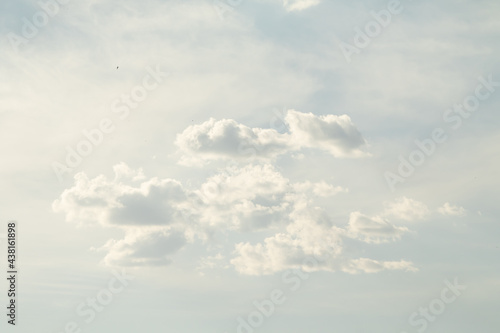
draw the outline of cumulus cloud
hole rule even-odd
[[[373,273],[383,270],[417,270],[410,261],[379,261],[368,258],[350,258],[344,253],[342,238],[347,237],[361,237],[363,241],[379,243],[379,242],[398,239],[406,229],[392,226],[388,223],[377,219],[370,219],[358,213],[353,213],[346,229],[336,227],[317,210],[299,209],[292,214],[294,222],[288,226],[285,233],[278,233],[271,237],[266,238],[263,243],[252,244],[248,243],[238,243],[235,248],[236,257],[230,261],[241,274],[252,275],[261,275],[272,274],[287,269],[300,269],[306,271],[342,271],[353,274],[362,272]]]
[[[318,148],[328,151],[335,157],[359,157],[366,156],[366,153],[362,150],[365,146],[366,142],[351,120],[349,116],[345,115],[338,116],[334,115],[318,116],[311,113],[303,113],[293,110],[289,110],[284,120],[289,126],[295,144],[303,147]]]
[[[106,253],[103,260],[106,265],[119,266],[149,266],[169,264],[177,251],[199,239],[204,243],[212,232],[252,232],[262,230],[278,230],[274,236],[265,238],[263,243],[251,244],[245,241],[235,245],[235,256],[229,261],[240,274],[256,275],[271,274],[289,268],[298,268],[308,271],[344,271],[349,273],[374,272],[385,269],[412,269],[411,264],[403,261],[383,262],[368,258],[350,258],[344,254],[342,239],[347,237],[370,243],[380,243],[398,240],[408,229],[394,226],[380,217],[369,217],[357,212],[352,213],[346,226],[342,228],[333,223],[325,211],[314,205],[314,198],[331,196],[348,190],[323,182],[307,182],[293,183],[269,164],[229,168],[209,178],[198,187],[189,189],[174,179],[147,178],[141,170],[132,170],[122,163],[114,167],[115,176],[111,180],[102,175],[91,179],[84,173],[75,175],[75,184],[64,192],[53,204],[54,211],[65,213],[68,221],[82,225],[97,224],[106,227],[120,227],[126,235],[121,239],[112,239],[98,249]],[[218,261],[223,266],[223,255],[202,260],[202,266],[209,267]]]
[[[250,128],[233,120],[225,119],[218,121],[212,118],[200,125],[191,125],[180,134],[178,135],[175,143],[184,154],[180,162],[187,165],[200,163],[204,160],[227,158],[236,159],[246,159],[255,157],[260,158],[271,158],[284,153],[289,149],[289,135],[279,133],[273,129]]]
[[[287,216],[296,199],[293,190],[293,185],[270,165],[249,165],[242,168],[230,168],[226,171],[209,178],[200,188],[194,192],[202,201],[202,205],[198,207],[203,213],[199,218],[202,225],[214,226],[244,230],[251,230],[267,228],[273,225],[283,223],[288,220]]]
[[[65,213],[68,221],[80,224],[91,224],[97,222],[105,226],[139,226],[174,225],[195,219],[198,226],[212,226],[243,230],[253,230],[267,228],[274,224],[286,222],[291,211],[298,202],[305,202],[314,197],[330,196],[346,190],[324,182],[314,183],[309,182],[293,183],[270,165],[249,165],[240,168],[230,167],[209,178],[196,189],[187,189],[178,181],[171,179],[145,178],[141,171],[132,171],[122,164],[114,168],[115,178],[111,181],[102,175],[90,180],[85,173],[76,174],[74,186],[64,191],[53,204],[53,211]]]
[[[384,204],[385,208],[384,215],[393,217],[400,220],[410,221],[419,220],[426,218],[430,213],[429,209],[424,203],[405,197],[401,197],[392,202],[385,202]]]
[[[443,215],[448,216],[465,216],[466,214],[466,210],[462,207],[449,204],[451,203],[446,202],[442,207],[438,208],[438,212]]]
[[[211,119],[199,125],[191,125],[178,135],[175,142],[181,154],[179,163],[183,165],[200,165],[207,161],[228,159],[241,160],[269,160],[286,153],[293,153],[303,148],[324,150],[336,157],[342,158],[367,156],[365,140],[347,115],[335,116],[336,115],[318,116],[311,113],[303,113],[289,109],[284,120],[289,129],[289,133],[280,133],[274,129],[251,128],[228,119],[219,120]]]
[[[270,274],[290,268],[300,268],[306,270],[332,270],[328,265],[327,261],[314,259],[317,263],[317,267],[310,267],[307,259],[318,258],[333,258],[340,254],[341,250],[341,240],[340,233],[342,232],[334,227],[319,224],[312,218],[307,218],[301,217],[288,227],[286,233],[278,233],[271,237],[265,239],[263,244],[260,243],[253,245],[249,243],[240,243],[236,245],[235,250],[237,256],[230,261],[235,267],[238,272],[248,275],[263,275]]]
[[[120,164],[114,167],[115,175],[113,179],[109,179],[102,175],[91,179],[84,173],[76,174],[74,185],[63,192],[53,204],[53,211],[65,213],[67,221],[82,225],[100,224],[105,227],[118,227],[124,230],[126,235],[123,240],[111,240],[101,249],[108,252],[104,263],[125,265],[168,264],[169,260],[165,256],[171,254],[188,242],[193,242],[197,239],[204,241],[214,232],[220,231],[227,232],[231,231],[248,232],[284,227],[292,221],[293,211],[302,205],[308,205],[314,197],[334,195],[344,189],[323,182],[317,183],[293,183],[282,175],[272,165],[250,165],[240,168],[232,167],[209,178],[197,188],[187,189],[178,181],[171,179],[146,178],[141,170],[134,171],[124,164]]]
[[[333,222],[325,210],[315,205],[315,198],[332,196],[348,190],[325,182],[293,182],[284,176],[271,164],[251,164],[241,167],[229,167],[208,178],[198,186],[189,189],[175,179],[146,178],[142,170],[133,170],[123,163],[114,167],[114,177],[110,178],[101,175],[91,179],[84,173],[77,174],[73,186],[63,192],[53,204],[53,211],[64,213],[67,221],[82,225],[99,225],[103,227],[119,227],[124,233],[123,239],[111,239],[97,250],[104,252],[104,264],[112,266],[145,266],[168,265],[178,251],[189,244],[199,241],[206,245],[215,233],[221,233],[227,236],[235,232],[244,233],[274,230],[275,234],[259,243],[240,242],[235,245],[232,258],[220,254],[215,257],[202,258],[199,269],[214,267],[227,267],[231,263],[240,274],[255,275],[271,274],[287,269],[294,268],[306,271],[343,271],[349,273],[372,273],[384,270],[414,270],[412,263],[405,261],[379,261],[373,258],[351,258],[344,249],[345,238],[375,245],[399,240],[409,229],[392,225],[386,217],[372,217],[353,211],[344,225]],[[386,205],[387,215],[406,220],[422,216],[422,204],[408,198],[402,198]]]
[[[181,217],[179,207],[182,202],[186,200],[186,194],[181,184],[175,180],[167,179],[162,180],[155,178],[139,183],[139,179],[143,179],[142,171],[134,172],[122,164],[114,168],[115,174],[115,180],[109,180],[102,175],[90,180],[84,172],[75,175],[75,183],[73,187],[64,191],[59,199],[55,200],[52,206],[55,212],[64,212],[68,221],[80,224],[92,224],[97,222],[103,225],[129,226],[167,225],[178,221]],[[125,183],[128,179],[129,184]]]
[[[359,212],[352,212],[345,227],[340,227],[329,218],[322,209],[304,203],[295,205],[293,210],[290,214],[291,223],[287,226],[286,231],[267,238],[261,243],[253,244],[246,242],[237,244],[235,250],[236,256],[231,262],[240,273],[251,275],[260,275],[271,274],[286,269],[301,269],[305,271],[343,271],[351,274],[364,273],[374,273],[384,270],[394,270],[417,271],[412,262],[404,260],[388,261],[380,261],[373,258],[352,258],[348,255],[349,251],[344,251],[343,240],[347,238],[370,244],[381,244],[400,240],[402,236],[410,231],[407,227],[395,226],[387,217],[366,215]],[[392,203],[386,205],[386,213],[397,219],[408,220],[419,218],[425,218],[429,213],[427,207],[422,203],[406,198],[401,198]],[[312,187],[307,182],[294,185],[299,189],[303,191]]]

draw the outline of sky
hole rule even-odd
[[[50,333],[153,332],[188,333],[326,333],[499,332],[500,252],[499,234],[500,100],[500,3],[495,1],[407,0],[166,0],[10,1],[0,3],[0,97],[0,147],[3,157],[0,167],[0,252],[6,259],[8,222],[17,222],[17,328],[2,314],[1,331]],[[7,306],[7,280],[3,278],[0,301]]]

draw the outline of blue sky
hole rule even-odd
[[[0,84],[1,177],[2,181],[0,221],[19,221],[20,306],[18,328],[22,332],[197,332],[294,333],[309,332],[497,332],[499,279],[498,204],[500,69],[498,64],[500,4],[493,1],[407,1],[245,0],[131,1],[96,0],[87,2],[44,0],[2,2],[0,72],[5,79]]]

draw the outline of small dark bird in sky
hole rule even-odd
[[[115,68],[118,69],[120,67],[118,66]]]

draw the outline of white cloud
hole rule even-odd
[[[409,229],[395,226],[379,217],[371,218],[357,212],[352,213],[345,228],[335,226],[324,210],[314,206],[314,198],[334,195],[347,190],[322,182],[315,183],[309,182],[293,183],[270,165],[248,165],[241,168],[231,167],[209,178],[196,189],[187,189],[178,181],[171,179],[146,178],[141,170],[133,171],[123,163],[114,167],[115,177],[111,180],[101,175],[91,180],[83,173],[76,174],[74,186],[64,191],[59,199],[53,203],[53,210],[65,213],[68,221],[83,225],[97,223],[107,227],[119,227],[126,233],[122,240],[111,239],[99,249],[106,252],[103,262],[108,265],[133,266],[169,264],[174,254],[187,244],[199,239],[205,242],[215,231],[224,233],[279,229],[283,230],[255,245],[243,242],[236,245],[235,250],[236,255],[230,262],[239,273],[254,275],[271,274],[287,268],[299,268],[310,271],[324,270],[328,271],[373,272],[384,269],[408,269],[412,266],[403,262],[379,262],[374,259],[350,259],[343,254],[342,239],[346,237],[354,238],[369,243],[381,243],[399,239]],[[212,258],[204,263],[209,266],[215,262]]]
[[[348,190],[343,188],[339,186],[334,186],[323,181],[318,183],[313,183],[306,181],[307,182],[298,183],[294,184],[294,190],[299,193],[312,193],[316,196],[321,197],[326,197],[334,195],[341,192],[348,192]]]
[[[405,197],[401,197],[392,202],[385,202],[384,204],[385,208],[384,215],[393,217],[400,220],[409,221],[420,220],[426,218],[430,213],[429,209],[424,203]]]
[[[317,5],[322,1],[318,0],[283,0],[283,4],[286,10],[289,11],[300,11]]]
[[[446,202],[442,207],[438,208],[438,212],[443,215],[448,216],[465,216],[466,214],[466,210],[462,207],[449,204],[451,203]]]
[[[232,168],[211,177],[194,192],[201,199],[202,203],[198,208],[200,214],[199,219],[200,224],[205,226],[244,230],[254,230],[268,228],[278,224],[287,223],[290,210],[293,206],[295,199],[292,186],[289,180],[285,178],[270,165],[249,165],[242,168]]]
[[[225,119],[217,121],[212,118],[199,125],[191,125],[178,135],[175,142],[181,154],[180,164],[187,165],[200,165],[209,160],[230,159],[250,161],[254,159],[261,159],[268,160],[286,153],[293,153],[303,148],[320,149],[328,152],[338,158],[358,157],[369,156],[364,150],[366,146],[366,141],[347,115],[336,116],[336,115],[317,116],[311,113],[303,113],[289,109],[284,119],[290,130],[290,133],[280,133],[274,129],[250,128],[233,120]]]
[[[187,189],[178,181],[171,179],[146,178],[141,170],[134,171],[124,164],[120,164],[114,167],[115,177],[111,180],[102,175],[90,180],[85,173],[76,174],[74,186],[64,191],[53,204],[53,211],[66,213],[66,220],[81,225],[91,225],[97,223],[106,227],[119,227],[127,233],[123,240],[112,240],[101,249],[108,251],[104,262],[110,264],[139,265],[169,263],[167,259],[152,254],[153,249],[157,248],[160,254],[166,251],[160,243],[164,242],[169,243],[192,242],[198,239],[205,241],[215,232],[226,233],[232,231],[248,232],[286,227],[294,218],[294,211],[313,202],[314,198],[320,196],[334,195],[343,189],[323,182],[317,183],[306,182],[297,184],[284,177],[272,165],[250,165],[240,168],[232,167],[209,178],[196,189]],[[178,247],[165,244],[166,248],[174,250]],[[150,249],[148,242],[159,243]]]
[[[103,246],[96,251],[106,251],[107,253],[103,259],[103,263],[109,266],[157,266],[170,264],[172,260],[170,257],[187,244],[187,240],[182,230],[181,232],[168,228],[140,228],[129,229],[124,239],[118,240],[111,239]]]
[[[184,154],[181,163],[186,165],[199,163],[204,159],[208,160],[213,159],[225,158],[238,159],[246,159],[255,157],[266,158],[271,158],[284,153],[289,149],[289,135],[279,133],[273,129],[250,128],[233,120],[225,119],[218,121],[212,118],[200,125],[194,125],[190,126],[178,135],[175,143]]]
[[[342,271],[352,274],[363,272],[372,273],[384,270],[416,270],[411,262],[403,261],[391,261],[383,262],[367,258],[351,259],[343,252],[342,237],[360,237],[363,241],[377,243],[398,239],[402,233],[408,230],[404,228],[398,228],[376,218],[370,219],[358,213],[352,213],[348,227],[344,229],[333,226],[329,220],[322,215],[319,209],[299,208],[292,215],[294,222],[287,227],[287,232],[279,233],[265,239],[263,243],[252,244],[248,243],[238,243],[235,249],[236,257],[230,261],[241,274],[252,275],[269,275],[287,269],[301,269],[305,271]]]
[[[64,191],[59,199],[55,200],[52,206],[54,211],[66,213],[66,220],[81,225],[97,222],[103,225],[128,226],[166,225],[178,222],[182,216],[179,208],[180,204],[186,200],[186,194],[181,184],[175,180],[169,179],[158,180],[156,177],[138,184],[138,179],[143,179],[142,171],[132,172],[121,165],[115,168],[115,180],[109,180],[102,175],[90,180],[84,172],[75,175],[75,183],[73,187]],[[131,184],[127,186],[126,181],[127,179]],[[124,173],[126,169],[128,174]]]
[[[285,118],[285,120],[289,127],[292,134],[292,138],[296,144],[303,147],[320,148],[329,152],[336,157],[360,157],[368,155],[362,149],[366,146],[366,141],[353,123],[348,115],[343,115],[339,116],[333,115],[317,116],[311,113],[303,113],[293,110],[289,110]]]
[[[350,237],[356,238],[368,243],[383,243],[400,239],[401,235],[406,232],[408,232],[408,228],[395,226],[382,218],[377,216],[373,217],[369,217],[358,212],[351,212],[349,220],[348,232]]]
[[[198,209],[200,213],[199,219],[201,226],[221,227],[233,230],[254,230],[283,227],[290,223],[294,211],[300,206],[312,204],[317,197],[329,197],[349,190],[329,184],[324,181],[314,183],[310,181],[295,183],[286,178],[270,164],[262,165],[248,165],[240,168],[230,167],[224,171],[207,179],[194,193],[201,199],[201,204]]]
[[[418,269],[414,267],[412,263],[404,260],[398,261],[379,261],[367,258],[362,258],[351,260],[348,264],[344,266],[343,270],[348,273],[354,274],[363,272],[364,273],[375,273],[379,272],[383,270],[397,270],[414,271],[418,271]]]
[[[271,165],[248,165],[241,168],[231,167],[209,178],[196,189],[188,190],[177,180],[153,178],[146,180],[141,170],[133,171],[122,163],[114,168],[115,176],[114,180],[109,180],[102,175],[90,180],[85,173],[76,174],[74,186],[64,191],[53,204],[53,211],[65,213],[67,221],[82,225],[97,222],[105,226],[119,226],[124,227],[139,226],[170,225],[195,221],[199,227],[221,227],[240,230],[256,230],[288,223],[288,217],[294,206],[321,196],[330,196],[345,190],[325,182],[315,183],[308,182],[300,183],[292,183]]]
[[[278,233],[271,237],[265,239],[263,244],[260,243],[253,245],[249,243],[240,243],[236,245],[235,251],[237,256],[230,262],[235,266],[236,270],[242,274],[251,275],[263,275],[272,274],[290,268],[301,268],[305,270],[333,270],[332,264],[328,265],[328,261],[330,261],[337,257],[342,252],[340,235],[342,230],[333,227],[319,224],[311,217],[302,216],[287,228],[287,233]],[[308,267],[312,259],[317,263],[317,267]],[[324,259],[319,261],[317,258]]]

